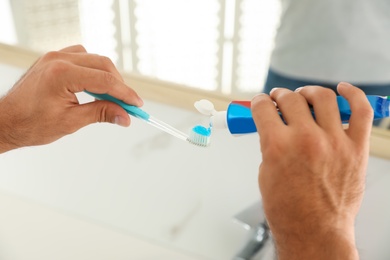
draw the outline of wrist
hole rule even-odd
[[[3,105],[4,101],[3,99],[0,99],[0,154],[8,151],[14,149],[18,148],[17,141],[14,135],[18,131],[12,125],[12,118],[9,114],[7,110]]]
[[[275,245],[279,260],[289,259],[288,260],[298,259],[302,260],[311,259],[316,259],[320,260],[325,259],[331,259],[354,260],[359,259],[358,253],[355,244],[354,230],[353,226],[347,226],[341,229],[337,228],[330,228],[323,230],[313,230],[310,232],[304,231],[285,234],[273,234]]]

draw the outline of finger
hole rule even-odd
[[[81,128],[90,124],[100,122],[104,122],[116,124],[122,126],[129,126],[131,122],[130,118],[126,111],[119,106],[111,102],[105,101],[96,101],[87,103],[73,108],[73,121],[78,128]]]
[[[72,46],[57,52],[50,52],[44,55],[43,59],[47,61],[47,62],[55,60],[64,60],[76,65],[84,67],[97,69],[113,73],[116,78],[122,81],[124,81],[121,75],[113,63],[108,57],[102,56],[96,54],[92,54],[86,53],[84,47],[80,46]]]
[[[74,46],[69,46],[64,48],[60,50],[60,52],[77,53],[87,53],[86,49],[81,45],[72,45]]]
[[[110,58],[103,56],[95,54],[71,54],[69,58],[68,59],[75,64],[85,67],[97,69],[113,73],[116,78],[121,81],[124,82],[122,75],[120,73]]]
[[[373,110],[366,96],[363,91],[358,88],[351,85],[352,84],[342,82],[337,86],[337,90],[339,94],[345,98],[348,102],[350,106],[351,110],[351,116],[349,122],[349,127],[346,131],[351,138],[356,141],[366,142],[369,138],[371,131],[373,119]]]
[[[272,99],[276,102],[279,109],[287,125],[297,124],[301,124],[304,122],[315,122],[310,111],[309,106],[305,98],[301,95],[288,89],[278,88],[271,90],[270,95]]]
[[[315,119],[318,125],[322,128],[327,130],[336,131],[338,130],[343,131],[340,115],[337,103],[336,93],[331,89],[318,86],[308,86],[297,89],[296,92],[302,95],[313,108],[315,115]]]
[[[143,102],[136,92],[115,77],[111,73],[104,71],[93,69],[78,66],[65,62],[58,61],[55,63],[51,63],[51,70],[48,74],[60,83],[56,85],[62,86],[61,82],[65,83],[68,90],[73,93],[81,92],[87,90],[87,91],[99,94],[108,94],[128,104],[138,106],[142,106]]]
[[[253,117],[256,127],[261,139],[268,133],[274,133],[278,129],[285,127],[283,122],[272,99],[268,95],[264,94],[259,94],[252,99],[251,104],[252,117]]]

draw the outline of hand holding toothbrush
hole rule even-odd
[[[365,175],[369,151],[369,139],[373,117],[373,111],[366,97],[362,91],[346,83],[339,83],[338,93],[347,99],[352,111],[349,128],[345,130],[340,123],[340,116],[334,92],[328,89],[316,86],[308,86],[298,89],[294,92],[286,89],[274,89],[269,95],[261,94],[252,99],[252,113],[260,137],[262,160],[259,170],[259,184],[262,196],[264,210],[274,237],[279,259],[358,259],[354,235],[354,222],[363,197],[365,182]],[[282,113],[287,124],[283,122],[275,106],[274,101]],[[317,119],[313,118],[308,104],[312,105]]]
[[[99,94],[106,93],[121,100],[126,103],[136,106],[142,106],[143,102],[134,90],[125,85],[121,76],[111,61],[105,57],[87,53],[83,46],[79,45],[69,47],[56,52],[49,52],[39,59],[0,101],[0,153],[19,147],[46,144],[52,142],[89,124],[99,122],[107,122],[125,126],[130,125],[130,118],[127,112],[117,104],[107,101],[97,101],[80,105],[74,93],[87,90]]]

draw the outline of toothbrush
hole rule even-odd
[[[252,133],[257,131],[255,124],[252,117],[251,108],[251,101],[232,101],[229,105],[227,111],[216,111],[212,103],[207,100],[200,100],[195,103],[195,106],[200,113],[210,116],[210,125],[214,128],[220,129],[227,128],[231,134],[245,134]],[[390,96],[386,96],[366,95],[367,98],[374,111],[374,119],[378,119],[390,117]],[[347,100],[341,96],[337,96],[337,101],[340,113],[341,123],[348,123],[351,115],[351,110]],[[311,111],[314,118],[315,116],[314,111],[311,107]],[[283,120],[283,116],[280,111],[279,114]]]
[[[153,126],[181,140],[186,141],[190,143],[198,146],[205,147],[209,145],[210,134],[208,134],[204,131],[202,131],[201,126],[195,126],[191,131],[189,135],[184,133],[164,122],[155,118],[143,110],[135,106],[127,104],[122,101],[115,98],[107,94],[98,94],[87,91],[84,91],[88,94],[100,100],[105,100],[113,102],[119,105],[129,114],[140,119]]]

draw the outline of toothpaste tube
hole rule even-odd
[[[221,128],[228,128],[231,134],[244,134],[256,132],[256,127],[252,117],[251,108],[251,101],[232,101],[229,105],[227,111],[223,111],[215,112],[211,118],[211,126],[216,129]],[[374,111],[374,120],[389,117],[390,113],[390,96],[386,96],[366,95]],[[348,123],[351,115],[351,110],[348,101],[341,96],[337,96],[337,101],[340,113],[342,123]],[[312,110],[313,117],[315,117],[314,111]],[[282,120],[284,116],[280,113]]]

